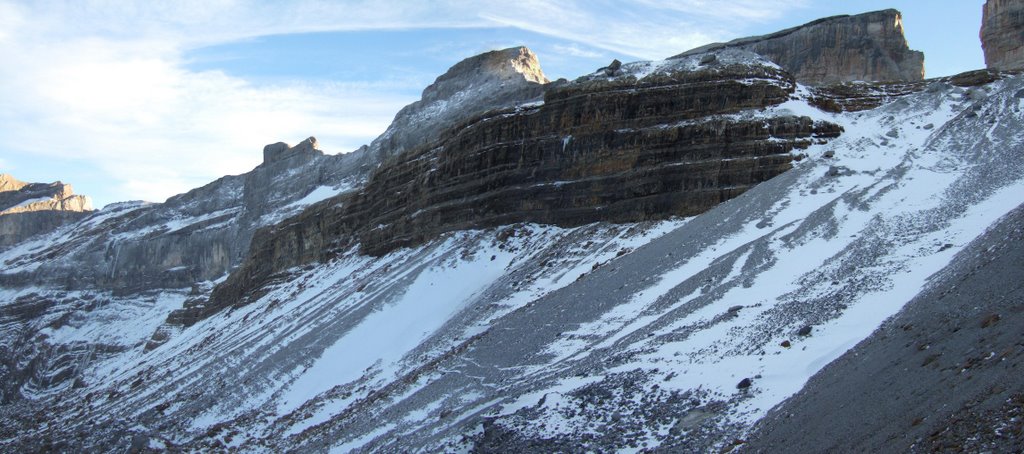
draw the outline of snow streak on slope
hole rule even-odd
[[[649,246],[668,251],[672,264],[642,278],[645,284],[621,297],[623,302],[544,347],[553,360],[535,363],[534,370],[562,376],[502,406],[497,421],[503,429],[538,446],[567,448],[582,437],[585,446],[605,446],[620,439],[616,448],[641,448],[664,442],[677,448],[700,442],[701,430],[711,429],[721,441],[723,431],[738,435],[776,403],[800,389],[810,376],[858,342],[917,293],[956,252],[1005,213],[1024,202],[1021,155],[1020,79],[988,87],[993,92],[983,104],[970,101],[986,94],[939,85],[875,111],[850,115],[823,115],[796,101],[778,107],[844,124],[847,132],[838,140],[809,152],[811,158],[795,170],[704,216]],[[661,415],[643,414],[642,400],[663,393],[687,396],[693,402]],[[587,386],[600,383],[609,403],[603,410],[617,415],[610,424],[599,412],[581,411],[595,405]],[[568,373],[589,359],[607,365],[600,375],[573,376]],[[635,391],[615,380],[627,376]],[[749,388],[740,386],[742,379],[751,379]]]
[[[90,411],[106,414],[131,415],[131,419],[146,420],[158,412],[160,433],[176,433],[187,438],[166,439],[172,445],[188,442],[188,437],[204,434],[230,420],[247,431],[227,438],[223,443],[282,438],[321,423],[374,397],[382,387],[434,369],[439,358],[450,356],[461,344],[485,331],[492,321],[559,287],[570,284],[599,265],[683,224],[679,220],[644,225],[592,226],[568,229],[530,225],[455,234],[421,248],[400,250],[378,259],[351,253],[320,267],[296,270],[255,304],[208,319],[177,333],[168,333],[169,341],[147,353],[142,346],[101,363],[88,376],[89,383],[113,383],[101,397],[89,403]],[[410,417],[398,427],[411,426],[417,418]]]

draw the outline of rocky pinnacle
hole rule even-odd
[[[987,68],[999,70],[1018,69],[1024,67],[1024,0],[988,0],[983,7],[983,18],[980,33]]]

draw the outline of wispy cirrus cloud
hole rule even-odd
[[[410,101],[408,86],[397,89],[388,80],[343,80],[331,82],[292,79],[260,82],[221,70],[189,70],[187,55],[193,49],[275,35],[332,31],[513,27],[567,41],[553,50],[577,57],[598,58],[603,51],[641,58],[660,58],[714,40],[733,37],[739,23],[773,17],[794,6],[792,2],[739,0],[728,5],[694,0],[660,2],[651,0],[550,2],[533,0],[514,2],[453,0],[436,2],[299,0],[290,2],[219,0],[137,1],[84,0],[19,2],[0,0],[0,109],[0,149],[10,153],[4,167],[17,166],[20,171],[35,164],[57,160],[87,162],[102,175],[103,187],[79,188],[96,196],[99,203],[138,198],[158,201],[223,175],[243,172],[258,164],[262,144],[279,140],[297,141],[315,134],[328,152],[348,152],[382,132],[400,107]],[[76,182],[74,174],[51,177]]]

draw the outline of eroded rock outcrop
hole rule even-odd
[[[88,197],[74,194],[71,185],[58,182],[48,184],[40,183],[25,183],[8,174],[0,174],[0,247],[6,247],[36,235],[49,232],[63,225],[85,217],[93,208]]]
[[[543,85],[548,83],[536,55],[527,48],[522,46],[492,51],[468,58],[456,64],[423,91],[421,99],[401,109],[385,132],[371,143],[369,149],[384,158],[398,154],[427,142],[435,141],[441,132],[470,116],[474,116],[491,109],[539,100],[543,93]]]
[[[624,222],[698,214],[790,168],[791,151],[840,134],[839,126],[790,115],[760,116],[740,114],[787,101],[797,86],[789,74],[752,54],[733,50],[721,53],[716,65],[699,66],[699,56],[658,63],[641,62],[622,66],[617,77],[608,77],[604,70],[546,91],[543,104],[489,112],[445,131],[438,140],[388,160],[374,173],[362,191],[314,206],[293,219],[257,233],[245,264],[215,291],[209,303],[198,301],[172,318],[186,324],[242,300],[248,292],[279,271],[325,259],[358,242],[365,253],[376,255],[404,246],[416,245],[445,232],[523,222],[536,222],[569,226],[601,221]]]
[[[764,56],[790,72],[799,82],[807,84],[830,84],[854,81],[919,81],[924,79],[924,54],[910,49],[904,35],[901,12],[890,9],[852,16],[838,16],[821,19],[796,27],[767,35],[737,39],[726,43],[715,43],[688,51],[673,58],[720,51],[731,48],[748,50]]]
[[[988,0],[983,7],[983,21],[980,34],[987,67],[991,69],[1006,70],[1024,68],[1024,0]]]

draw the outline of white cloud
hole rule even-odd
[[[627,1],[605,0],[583,0],[552,2],[545,0],[520,0],[502,6],[481,10],[481,16],[494,22],[586,44],[593,47],[645,59],[661,59],[711,42],[740,37],[736,34],[753,24],[783,17],[786,13],[806,6],[808,0],[733,0],[728,2],[696,0],[637,0]]]
[[[226,0],[149,1],[105,0],[15,2],[0,0],[0,141],[0,148],[45,159],[87,160],[106,173],[118,199],[139,198],[158,201],[224,175],[241,173],[258,164],[263,144],[280,140],[295,142],[315,134],[327,152],[348,152],[383,131],[399,108],[410,100],[388,85],[281,82],[270,87],[216,71],[190,71],[182,58],[190,49],[268,35],[337,30],[511,26],[575,42],[554,50],[578,57],[597,57],[600,49],[643,58],[661,58],[724,36],[721,31],[738,20],[757,20],[782,13],[789,2],[740,0],[727,6],[694,0],[677,2],[633,1],[553,2],[533,0],[514,2],[454,0],[441,2],[373,1],[320,1],[270,2]],[[714,10],[713,15],[696,9]]]

